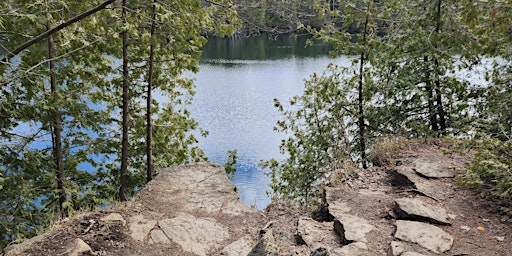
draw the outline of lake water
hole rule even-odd
[[[280,115],[273,105],[274,97],[284,102],[295,95],[302,93],[304,80],[314,72],[322,72],[330,62],[349,65],[348,59],[333,59],[328,57],[329,47],[323,44],[318,44],[305,48],[305,39],[288,37],[270,40],[264,37],[258,38],[232,39],[218,39],[210,41],[204,46],[199,73],[195,74],[197,92],[190,110],[192,115],[209,134],[207,138],[200,138],[199,146],[204,150],[210,162],[225,164],[227,156],[226,151],[236,149],[238,153],[237,171],[232,181],[237,187],[241,198],[247,205],[262,209],[270,203],[270,198],[267,194],[269,179],[258,165],[259,161],[273,158],[282,159],[279,150],[280,142],[286,135],[272,130]]]

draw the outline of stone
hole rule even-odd
[[[503,242],[505,239],[505,237],[503,236],[495,236],[496,240],[499,242]]]
[[[462,228],[461,229],[464,231],[470,231],[471,229],[471,227],[464,225],[460,227]]]
[[[297,227],[297,236],[299,236],[306,245],[313,248],[318,246],[322,244],[322,241],[329,241],[325,238],[336,241],[336,237],[333,232],[333,226],[332,222],[318,222],[310,218],[302,218],[298,220]]]
[[[395,199],[396,206],[395,211],[399,218],[403,219],[414,220],[425,220],[432,223],[446,225],[450,225],[451,223],[448,215],[445,209],[441,207],[428,204],[420,199],[414,198],[402,198],[398,199]]]
[[[207,163],[195,163],[191,164],[162,170],[151,182],[160,185],[157,185],[168,189],[169,198],[159,198],[159,202],[163,203],[167,200],[175,202],[180,201],[182,209],[176,209],[179,211],[196,212],[200,211],[209,214],[214,213],[218,213],[236,216],[249,212],[255,211],[243,203],[234,189],[235,187],[228,178],[223,167],[219,165]],[[194,171],[191,175],[191,169]]]
[[[339,214],[333,216],[335,217],[334,224],[334,229],[337,234],[341,237],[341,243],[346,244],[347,242],[358,241],[363,241],[367,233],[373,230],[375,227],[368,223],[365,219],[355,216],[348,214]]]
[[[451,170],[440,165],[441,164],[429,162],[421,159],[415,159],[412,163],[416,166],[412,169],[416,172],[425,177],[432,178],[450,178],[455,177],[455,173]]]
[[[229,229],[212,218],[197,218],[189,213],[178,212],[174,218],[164,219],[159,221],[159,226],[168,238],[169,238],[174,242],[181,246],[184,251],[200,255],[209,255],[209,251],[216,248],[216,246],[220,244],[229,237]]]
[[[397,241],[392,241],[391,244],[391,251],[393,256],[397,256],[402,255],[402,254],[405,250],[405,246],[403,242]]]
[[[278,256],[279,254],[279,247],[276,243],[272,230],[265,230],[267,231],[263,234],[258,242],[247,255],[250,256]]]
[[[400,255],[402,256],[426,256],[428,255],[420,254],[422,253],[412,252],[404,252],[404,253]]]
[[[330,255],[329,250],[323,247],[319,247],[317,248],[311,252],[309,256],[328,256]]]
[[[442,253],[448,251],[452,247],[453,243],[453,237],[441,229],[435,226],[430,224],[412,221],[401,220],[397,220],[396,223],[397,229],[395,234],[395,238],[412,243],[416,243],[421,246],[435,253]]]
[[[331,215],[338,214],[346,213],[350,212],[351,209],[346,202],[340,200],[340,198],[341,190],[336,188],[328,187],[326,189],[325,187],[326,200],[328,204],[328,210]]]
[[[108,223],[121,223],[123,227],[125,224],[126,226],[126,221],[122,215],[118,213],[112,213],[110,214],[105,216],[99,219],[102,221],[104,221]]]
[[[356,242],[344,246],[340,248],[337,248],[333,249],[331,255],[336,256],[367,256],[369,255],[368,248],[366,244],[367,243],[360,242]]]
[[[76,238],[70,243],[67,250],[65,251],[70,252],[65,255],[69,256],[80,256],[84,254],[92,254],[93,252],[92,248],[80,238]]]
[[[247,255],[250,253],[255,243],[249,234],[235,241],[227,246],[222,250],[221,255],[226,256],[230,256]]]
[[[435,193],[435,192],[434,190],[433,192],[431,187],[426,180],[416,174],[416,172],[411,169],[404,166],[400,166],[393,170],[397,173],[393,176],[398,176],[407,178],[407,179],[413,185],[409,186],[415,189],[419,192],[425,195],[432,197]]]
[[[129,219],[129,224],[130,234],[132,238],[136,241],[144,241],[148,236],[150,232],[156,224],[158,222],[155,220],[151,220],[145,219],[143,215],[135,215]]]
[[[172,243],[162,230],[158,229],[153,229],[152,231],[151,229],[150,235],[151,241],[154,243],[167,244]]]

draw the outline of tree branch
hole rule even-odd
[[[1,58],[0,63],[7,62],[11,58],[15,56],[24,50],[53,34],[72,24],[77,22],[99,11],[106,8],[106,6],[116,1],[117,0],[108,0],[91,9],[78,15],[67,21],[51,29],[50,29],[36,37],[23,44],[6,55]]]

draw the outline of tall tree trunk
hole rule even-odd
[[[447,129],[446,125],[445,114],[442,101],[442,94],[441,90],[440,77],[441,75],[439,71],[439,61],[436,56],[434,59],[434,63],[436,75],[435,88],[437,113],[439,117],[439,122],[440,130],[443,131]],[[438,0],[437,4],[436,27],[435,29],[436,35],[439,35],[441,24],[441,12],[442,0]],[[436,41],[435,47],[436,51],[438,50],[438,46]]]
[[[438,123],[437,119],[436,110],[434,106],[434,93],[431,79],[430,74],[430,72],[426,71],[425,73],[426,77],[425,81],[426,85],[425,90],[426,88],[428,99],[427,101],[428,105],[428,109],[430,126],[433,131],[437,131],[439,129],[438,127]],[[424,56],[424,62],[427,63],[429,62],[428,56]]]
[[[54,158],[56,174],[60,213],[61,217],[67,217],[67,211],[64,207],[66,200],[65,177],[63,159],[63,151],[61,133],[62,129],[61,124],[61,115],[59,109],[57,105],[51,113],[53,116],[53,124],[51,124],[52,134],[52,143]],[[53,38],[50,34],[47,39],[48,53],[49,60],[50,80],[50,88],[53,98],[54,103],[58,104],[58,90],[57,83],[55,75],[55,48]],[[47,30],[51,29],[50,23],[46,23]]]
[[[358,97],[358,116],[359,140],[361,155],[362,166],[365,170],[367,168],[366,157],[365,123],[364,108],[363,82],[364,74],[364,61],[365,59],[364,48],[361,52],[360,61],[359,74]],[[363,33],[363,41],[362,43],[364,47],[366,44],[366,40],[367,28],[370,16],[370,4],[369,2],[365,17],[365,21]]]
[[[127,30],[121,32],[122,36],[122,65],[123,69],[122,74],[122,128],[122,140],[121,161],[120,178],[120,182],[119,195],[120,201],[127,201],[126,190],[128,167],[127,168],[128,162],[128,120],[129,116],[128,111],[129,100],[128,67],[127,53],[128,49],[127,34]],[[126,0],[122,0],[122,20],[124,25],[126,25]]]
[[[152,146],[152,105],[151,107],[152,99],[153,78],[154,58],[154,43],[153,39],[155,31],[156,23],[156,0],[154,2],[152,8],[152,16],[150,32],[150,42],[149,63],[147,87],[147,99],[146,130],[146,142],[147,172],[146,174],[147,182],[151,181],[153,176],[153,169]]]

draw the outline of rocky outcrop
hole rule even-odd
[[[351,177],[339,186],[326,188],[324,205],[311,217],[286,205],[274,204],[264,211],[257,212],[243,204],[221,166],[204,163],[200,163],[164,170],[128,204],[66,220],[54,231],[29,240],[23,244],[7,247],[6,256],[21,255],[219,255],[227,256],[237,255],[264,255],[356,256],[379,255],[408,256],[457,255],[505,255],[501,253],[493,254],[483,249],[487,243],[496,243],[504,248],[501,252],[510,250],[509,236],[495,229],[482,239],[473,239],[481,233],[483,237],[491,220],[478,218],[460,211],[455,219],[454,210],[445,201],[458,199],[451,194],[451,183],[455,181],[444,166],[428,160],[412,158],[404,160],[403,164],[387,171],[375,172],[367,170],[351,173]],[[472,221],[463,219],[473,217]]]

